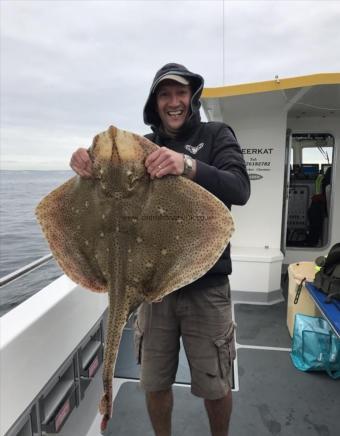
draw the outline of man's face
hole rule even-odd
[[[171,80],[164,80],[159,86],[156,96],[157,111],[161,120],[164,130],[169,133],[176,133],[183,125],[190,111],[190,105],[192,93],[190,86],[179,84],[178,82]]]

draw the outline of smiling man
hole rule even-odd
[[[163,126],[164,130],[169,134],[175,135],[185,122],[190,110],[191,93],[191,89],[187,80],[175,75],[168,75],[166,80],[161,82],[157,91],[157,110]]]
[[[181,129],[190,115],[191,110],[190,106],[192,95],[190,83],[186,78],[173,74],[166,74],[154,83],[150,99],[155,108],[160,120],[163,132],[170,137],[176,138]],[[150,174],[151,178],[157,177],[161,177],[167,174],[179,175],[186,171],[186,166],[191,166],[190,174],[186,174],[192,179],[196,171],[196,164],[193,160],[189,160],[188,156],[179,154],[172,153],[164,148],[150,155],[146,161],[146,166]]]
[[[232,406],[231,388],[232,384],[232,363],[235,357],[234,326],[232,319],[229,281],[228,276],[231,272],[230,246],[228,246],[218,261],[207,274],[195,282],[167,296],[160,302],[150,304],[144,303],[139,309],[135,327],[135,338],[138,360],[141,365],[141,384],[146,393],[147,406],[154,431],[156,436],[170,436],[173,401],[172,388],[176,376],[181,336],[188,360],[191,374],[191,393],[203,399],[208,415],[212,436],[227,436]],[[188,177],[212,193],[228,206],[246,204],[250,194],[250,184],[242,153],[233,131],[228,125],[220,122],[201,122],[199,110],[204,81],[201,76],[178,64],[171,63],[164,66],[156,73],[144,109],[144,123],[151,126],[153,132],[145,136],[161,147],[146,158],[145,165],[151,179],[163,177],[170,174]],[[82,177],[91,177],[92,165],[86,149],[77,150],[72,156],[71,167]]]

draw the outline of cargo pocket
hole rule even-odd
[[[219,366],[220,371],[222,378],[226,378],[229,374],[232,363],[236,356],[235,341],[234,336],[235,324],[232,322],[226,334],[223,336],[215,339],[214,343],[217,349],[218,354]]]
[[[143,333],[139,326],[137,321],[135,322],[134,331],[134,337],[135,355],[137,364],[139,365],[141,364],[142,354],[142,353]]]

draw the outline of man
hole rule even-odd
[[[235,357],[234,330],[231,313],[230,291],[228,276],[231,272],[230,246],[229,245],[216,264],[206,275],[190,285],[167,296],[160,302],[152,304],[143,303],[138,312],[135,329],[135,337],[138,359],[141,364],[141,384],[145,391],[148,411],[156,436],[170,436],[173,399],[171,387],[174,382],[178,364],[179,340],[181,335],[191,372],[191,392],[203,399],[208,415],[212,436],[227,436],[232,405],[231,390],[232,362]],[[232,204],[241,205],[246,203],[250,194],[250,184],[241,150],[234,133],[226,124],[218,122],[201,123],[199,111],[200,105],[199,99],[203,88],[203,77],[191,72],[181,65],[173,63],[164,66],[156,74],[144,110],[144,121],[154,132],[145,136],[162,147],[147,157],[145,165],[151,179],[164,177],[169,174],[188,177],[215,195],[230,208]],[[92,165],[86,149],[79,149],[72,155],[71,166],[80,176],[91,177]]]

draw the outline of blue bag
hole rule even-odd
[[[297,313],[295,317],[291,356],[294,366],[298,369],[304,371],[326,371],[331,378],[335,379],[340,378],[340,341],[333,332],[327,321],[322,318],[309,316]]]

